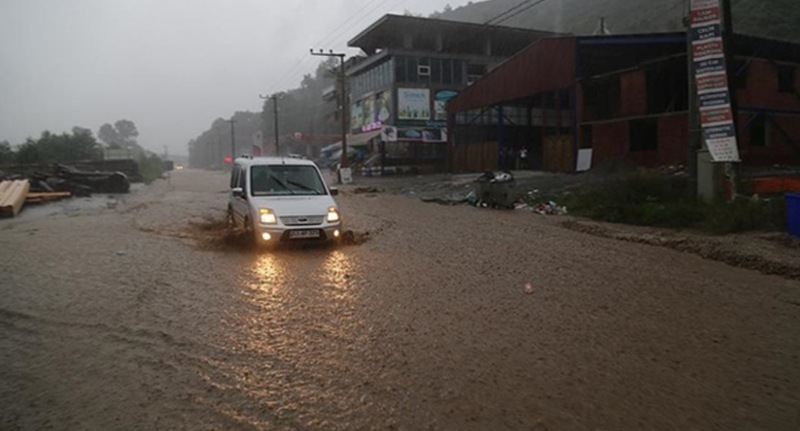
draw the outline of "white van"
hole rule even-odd
[[[258,244],[273,244],[301,240],[334,241],[342,236],[341,219],[337,205],[332,196],[336,195],[338,191],[327,186],[317,166],[309,160],[293,158],[265,157],[254,158],[244,157],[235,160],[230,179],[230,194],[228,208],[228,218],[234,227],[240,227],[252,235]]]

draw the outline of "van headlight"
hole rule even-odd
[[[327,222],[337,222],[341,219],[340,218],[337,208],[333,207],[328,208],[327,218]]]
[[[260,222],[263,224],[277,224],[277,218],[273,211],[269,209],[263,209],[263,208],[259,210],[260,218]]]

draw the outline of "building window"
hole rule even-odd
[[[795,87],[795,83],[796,65],[778,65],[778,88],[779,92],[793,93],[796,91]]]
[[[464,73],[463,69],[464,65],[464,62],[459,60],[454,60],[452,70],[453,68],[452,81],[453,84],[461,85],[465,85],[464,78]]]
[[[467,79],[469,84],[473,83],[482,77],[486,72],[486,65],[480,64],[468,64],[467,69]]]
[[[406,67],[407,75],[407,82],[414,83],[418,82],[418,73],[417,69],[418,65],[418,61],[417,58],[407,58],[406,62],[407,68]]]
[[[615,117],[619,111],[621,85],[619,74],[608,78],[586,81],[583,86],[585,111],[587,120],[593,121],[610,119]]]
[[[678,112],[688,110],[688,79],[685,62],[681,61],[670,61],[657,64],[645,72],[646,76],[647,111],[650,114],[657,114],[671,112]]]
[[[442,84],[453,84],[453,60],[447,59],[442,60]]]
[[[442,83],[442,59],[431,59],[431,82],[436,83]]]
[[[734,87],[738,89],[746,89],[747,87],[749,68],[749,62],[744,60],[736,60],[735,65],[735,69],[733,79]]]
[[[766,123],[764,115],[759,115],[750,123],[750,147],[765,147],[767,143]]]
[[[657,150],[658,136],[658,118],[648,118],[644,119],[631,120],[629,123],[629,147],[631,152],[635,152],[652,151]]]
[[[581,142],[581,149],[591,149],[593,146],[593,127],[590,125],[582,125],[581,128],[581,133],[582,137]]]
[[[395,57],[395,77],[397,82],[407,82],[408,80],[406,69],[406,57]]]

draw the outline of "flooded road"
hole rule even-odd
[[[670,250],[588,236],[527,213],[432,205],[402,196],[345,192],[337,198],[349,228],[370,235],[363,245],[261,252],[235,246],[220,225],[226,203],[226,177],[217,173],[183,171],[123,198],[104,198],[104,204],[38,207],[0,225],[0,429],[423,430],[797,429],[800,425],[800,290],[799,282],[727,266]]]

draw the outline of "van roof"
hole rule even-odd
[[[306,165],[315,166],[315,163],[310,160],[290,157],[243,157],[235,159],[235,163],[243,166],[260,165]]]

